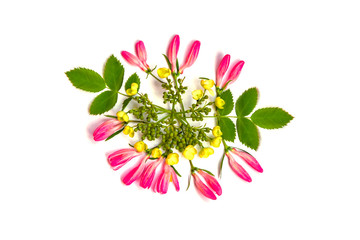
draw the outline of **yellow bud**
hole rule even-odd
[[[116,114],[119,121],[126,122],[130,121],[129,120],[129,118],[127,114],[123,111],[118,111],[120,112],[116,112],[118,113]]]
[[[215,137],[215,138],[211,140],[210,145],[217,148],[220,146],[222,139],[222,137]]]
[[[223,109],[225,104],[225,101],[219,97],[216,97],[215,102],[216,107],[220,109]]]
[[[220,126],[215,126],[212,131],[212,133],[215,137],[219,137],[222,136],[222,132],[220,128]]]
[[[199,152],[199,157],[204,158],[206,158],[213,154],[214,154],[214,150],[212,148],[208,147],[209,148],[205,148],[201,149],[200,154]]]
[[[167,156],[166,161],[166,163],[169,165],[174,165],[178,163],[179,161],[179,155],[176,153],[171,153]]]
[[[147,146],[144,142],[140,141],[136,143],[135,142],[134,148],[135,148],[137,152],[142,152],[146,150],[147,150]]]
[[[197,151],[192,145],[188,145],[183,152],[183,155],[186,159],[191,160],[192,160],[197,152]]]
[[[134,130],[135,129],[131,128],[129,133],[129,137],[133,138],[134,136]]]
[[[209,90],[214,86],[214,81],[212,80],[201,80],[201,85],[204,89]]]
[[[130,126],[126,126],[123,131],[124,134],[127,135],[129,134],[131,130],[130,131],[131,127]]]
[[[161,78],[166,78],[171,74],[171,70],[167,68],[159,68],[157,71],[158,76]]]
[[[130,96],[132,96],[136,94],[137,94],[138,86],[138,84],[136,83],[132,83],[130,88],[126,90],[126,94]]]
[[[192,91],[192,96],[194,100],[198,100],[203,97],[204,93],[203,90],[199,89],[200,90],[196,90]]]
[[[162,154],[161,150],[158,148],[156,148],[152,150],[151,154],[153,158],[159,158]]]

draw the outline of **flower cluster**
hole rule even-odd
[[[237,131],[240,142],[252,149],[257,150],[259,143],[259,136],[258,127],[272,129],[283,127],[293,118],[290,114],[279,108],[266,108],[258,109],[250,116],[256,105],[259,91],[255,88],[247,89],[234,104],[232,92],[227,87],[238,79],[244,65],[244,61],[238,60],[233,63],[230,69],[230,55],[226,54],[219,63],[215,73],[215,78],[199,77],[199,84],[202,88],[193,90],[190,95],[194,102],[189,106],[185,106],[182,100],[186,97],[187,89],[184,71],[196,62],[201,46],[200,41],[194,41],[191,45],[182,64],[179,64],[178,55],[180,44],[180,37],[175,34],[168,47],[167,54],[163,54],[167,66],[155,67],[151,68],[152,64],[148,64],[147,52],[143,41],[138,41],[135,45],[135,54],[122,50],[121,55],[127,63],[138,67],[149,76],[158,82],[163,96],[163,105],[154,104],[146,93],[140,93],[141,80],[136,73],[130,76],[125,83],[124,92],[120,92],[124,79],[124,68],[118,59],[112,55],[106,62],[103,77],[91,70],[83,68],[77,68],[65,73],[76,88],[91,92],[98,92],[106,89],[95,98],[90,107],[90,114],[102,114],[113,108],[118,100],[118,95],[127,97],[122,102],[122,110],[118,109],[116,115],[106,115],[109,119],[100,124],[92,134],[95,141],[109,140],[121,133],[131,138],[137,139],[131,147],[115,151],[107,156],[108,162],[113,170],[118,170],[132,160],[137,161],[122,177],[122,182],[127,185],[138,182],[141,187],[163,194],[168,193],[169,183],[172,182],[177,192],[181,188],[177,177],[181,177],[175,166],[181,161],[189,161],[189,175],[193,178],[195,187],[204,197],[214,200],[222,194],[222,189],[214,174],[208,170],[196,167],[194,163],[198,159],[204,159],[213,155],[215,150],[223,146],[223,155],[219,165],[219,177],[226,155],[230,167],[236,175],[248,183],[252,181],[250,176],[234,157],[241,159],[254,170],[261,173],[263,169],[255,158],[247,151],[228,145],[228,142],[234,142]],[[209,127],[201,124],[204,118],[212,118],[215,126]],[[133,100],[135,107],[126,111],[127,106]],[[236,116],[228,116],[235,108]],[[235,125],[231,119],[236,119],[236,132]],[[156,144],[151,143],[159,138]]]

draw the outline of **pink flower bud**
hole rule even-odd
[[[131,184],[140,177],[145,167],[145,163],[148,158],[150,157],[149,155],[145,155],[140,161],[138,165],[137,165],[126,174],[122,179],[123,183],[127,185],[129,185]]]
[[[193,65],[193,64],[196,60],[200,49],[200,41],[195,41],[192,45],[189,52],[188,52],[185,63],[180,67],[180,73],[183,73],[184,69],[189,67]]]
[[[230,55],[228,54],[224,56],[219,65],[217,69],[216,76],[216,85],[217,87],[221,86],[221,83],[224,76],[229,66],[230,60]]]
[[[250,166],[255,170],[261,173],[264,171],[258,162],[252,155],[245,151],[238,149],[234,148],[230,151],[242,159]]]
[[[250,176],[243,167],[236,162],[230,153],[226,153],[227,158],[228,156],[229,164],[231,168],[234,172],[237,175],[244,180],[248,182],[251,182],[252,180]]]
[[[147,63],[146,64],[147,57],[147,53],[143,42],[142,41],[138,41],[135,46],[135,51],[138,58],[144,66],[148,69],[149,69],[149,67]]]
[[[168,48],[168,54],[167,56],[171,64],[171,68],[172,72],[175,72],[176,66],[177,55],[178,53],[180,42],[179,35],[175,35],[170,44]]]
[[[210,188],[219,196],[222,194],[222,190],[220,185],[218,181],[211,175],[201,170],[198,170],[198,172],[204,179]]]
[[[239,76],[244,64],[244,61],[239,61],[234,65],[230,71],[230,72],[227,76],[222,82],[222,83],[221,87],[224,88],[226,86],[230,84],[232,84]]]
[[[139,58],[132,54],[126,51],[122,51],[121,54],[126,61],[130,64],[136,66],[138,66],[141,70],[146,71],[147,69],[142,63],[139,59]]]
[[[119,130],[124,126],[124,123],[115,119],[111,119],[104,122],[96,128],[93,134],[94,139],[95,141],[99,141],[104,140]]]
[[[210,188],[203,183],[199,177],[194,172],[192,175],[194,179],[194,182],[196,187],[202,195],[210,199],[215,200],[217,199],[215,195],[210,189]]]

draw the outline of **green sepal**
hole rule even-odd
[[[104,140],[107,141],[111,139],[123,131],[124,128],[120,129],[122,130],[117,131],[111,135],[107,138]]]
[[[130,102],[132,99],[132,97],[128,97],[130,98],[125,99],[122,104],[122,112]]]
[[[221,178],[223,163],[225,157],[226,151],[225,149],[224,152],[219,164],[219,168],[218,177]]]
[[[233,95],[232,94],[230,90],[227,90],[223,92],[218,96],[225,101],[225,106],[224,104],[223,109],[217,109],[221,116],[224,116],[230,114],[234,107]]]
[[[179,73],[179,67],[180,69],[178,59],[176,59],[176,65],[177,73]]]
[[[266,108],[262,108],[257,110],[252,114],[251,119],[256,125],[262,128],[267,129],[276,129],[281,128],[287,125],[294,117],[292,116],[284,110],[280,108],[276,107],[270,107]]]
[[[172,69],[171,63],[170,62],[168,58],[164,53],[163,55],[167,63],[170,70]]]
[[[201,170],[213,176],[215,175],[211,172],[205,169],[198,168],[200,169],[198,170]]]
[[[138,91],[139,93],[140,85],[140,80],[139,76],[135,73],[131,75],[128,79],[125,84],[125,90],[129,89],[131,88],[131,84],[133,83],[137,83],[138,85]]]
[[[105,63],[104,71],[103,75],[104,75],[105,82],[110,89],[116,92],[118,92],[120,89],[122,85],[124,76],[124,69],[119,60],[113,55],[111,55],[107,60],[106,65]]]
[[[169,165],[172,167],[176,174],[177,175],[180,177],[182,177],[173,165]]]
[[[109,115],[103,115],[106,117],[113,118],[117,119],[117,116]]]
[[[243,117],[244,118],[238,118],[236,124],[237,131],[239,140],[245,145],[250,148],[256,150],[258,149],[260,141],[260,136],[258,130],[258,129],[254,123],[248,119]]]
[[[254,87],[243,92],[241,96],[237,99],[235,107],[236,115],[240,117],[243,117],[249,115],[254,109],[257,103],[258,97],[258,89]]]
[[[74,69],[69,71],[65,73],[70,81],[73,85],[75,87],[82,90],[90,92],[98,92],[104,89],[105,88],[105,84],[104,80],[99,74],[94,71],[90,69],[82,68],[76,68]]]
[[[225,140],[232,142],[234,142],[236,136],[235,129],[235,125],[231,119],[227,117],[221,117],[219,120],[218,124],[220,127],[222,134],[221,138],[222,137]]]
[[[117,93],[112,91],[105,91],[101,93],[93,100],[93,101],[90,106],[89,111],[90,114],[95,115],[101,114],[106,112],[113,108],[117,101]]]

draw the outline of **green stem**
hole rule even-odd
[[[164,82],[157,77],[151,72],[149,74],[153,77],[159,82],[163,84],[164,83],[166,82]]]

